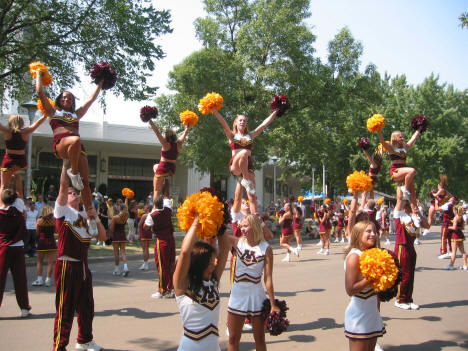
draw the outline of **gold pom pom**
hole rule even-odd
[[[212,113],[212,108],[216,109],[217,110],[221,109],[223,106],[223,98],[220,94],[213,92],[209,93],[207,93],[203,98],[199,100],[198,108],[200,112],[204,115],[209,115],[207,114]]]
[[[180,117],[181,123],[185,125],[186,126],[191,126],[191,127],[195,126],[198,122],[198,116],[195,112],[188,110],[186,110],[180,113]]]
[[[41,111],[44,116],[48,116],[48,115],[43,105],[41,99],[37,100],[37,108]],[[49,98],[47,98],[49,102],[52,107],[55,107],[55,101],[53,101]]]
[[[348,188],[353,194],[366,191],[370,191],[372,188],[372,180],[370,176],[368,176],[368,174],[363,171],[359,171],[359,172],[355,170],[352,174],[348,175],[346,179],[346,183]]]
[[[301,195],[299,196],[298,197],[298,202],[301,203],[303,202],[304,198],[305,197]]]
[[[343,204],[347,205],[349,202],[349,200],[348,199],[344,199],[343,202]]]
[[[361,273],[364,278],[368,280],[370,285],[375,291],[379,292],[387,290],[393,286],[398,276],[398,269],[393,258],[386,250],[378,248],[373,248],[364,251],[361,255],[359,261]]]
[[[327,205],[331,203],[331,199],[330,198],[326,198],[324,201],[324,204],[328,204]]]
[[[182,205],[178,207],[177,215],[179,228],[183,231],[188,231],[193,222],[194,219],[198,213],[200,224],[197,229],[197,235],[200,239],[213,237],[217,235],[219,229],[223,223],[224,219],[224,205],[219,201],[217,197],[208,192],[198,192],[188,196]]]
[[[380,205],[384,203],[384,198],[382,197],[383,198],[379,198],[377,201],[378,204]]]
[[[133,191],[129,188],[123,188],[122,190],[122,194],[125,198],[130,199],[132,199],[135,195]]]
[[[49,72],[49,67],[39,62],[33,62],[29,64],[29,69],[33,79],[36,79],[37,73],[38,71],[42,72],[42,76],[41,81],[43,86],[51,85],[52,81],[52,77]]]
[[[384,128],[385,126],[385,117],[380,114],[374,114],[372,117],[367,120],[367,127],[370,132],[376,132]]]

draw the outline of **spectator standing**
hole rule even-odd
[[[41,217],[42,211],[42,209],[45,204],[44,201],[43,195],[39,194],[37,198],[36,204],[36,208],[37,210]]]
[[[36,250],[37,233],[36,232],[36,223],[39,216],[39,213],[36,208],[36,203],[31,200],[26,210],[26,224],[27,234],[25,242],[25,253],[30,257],[34,257]]]
[[[45,198],[46,202],[48,205],[53,207],[55,204],[56,199],[57,197],[57,193],[53,184],[52,183],[49,187],[49,189],[46,193]]]

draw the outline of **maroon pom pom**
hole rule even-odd
[[[147,122],[152,119],[156,118],[158,115],[158,111],[157,107],[145,106],[141,108],[140,113],[140,117],[143,122]]]
[[[279,314],[275,312],[270,313],[271,305],[269,299],[265,299],[262,310],[262,315],[266,329],[272,336],[280,335],[282,332],[286,331],[289,325],[289,321],[286,317],[286,311],[289,309],[286,304],[285,300],[280,301],[275,298],[275,304],[281,309]]]
[[[288,98],[284,96],[280,95],[282,96],[276,96],[272,99],[271,104],[271,108],[273,111],[279,109],[279,111],[277,115],[279,117],[283,115],[290,107],[290,102]]]
[[[111,67],[108,63],[103,61],[100,64],[94,63],[90,71],[91,78],[93,79],[94,83],[98,84],[101,79],[104,80],[103,84],[102,89],[105,90],[112,88],[116,83],[117,78],[117,74],[113,67]]]
[[[411,122],[411,127],[415,130],[417,130],[421,128],[421,131],[420,129],[421,134],[424,133],[429,125],[429,121],[428,120],[424,115],[420,115],[413,118]]]
[[[290,195],[289,198],[289,202],[294,202],[295,201],[295,197],[292,195]]]
[[[395,264],[399,270],[397,279],[392,287],[384,291],[380,292],[377,293],[378,297],[381,302],[387,302],[394,298],[397,295],[398,291],[398,287],[402,279],[402,276],[401,267],[398,260],[398,256],[393,251],[386,249],[385,249],[392,257],[394,260]]]
[[[369,149],[371,145],[369,139],[365,137],[363,137],[359,140],[358,147],[362,150],[367,150]]]
[[[200,192],[208,192],[213,196],[218,196],[218,193],[216,189],[212,187],[205,187],[201,189],[200,188]]]

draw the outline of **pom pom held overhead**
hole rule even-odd
[[[96,85],[103,79],[104,80],[103,84],[102,89],[105,90],[109,89],[115,86],[117,78],[117,74],[113,67],[109,65],[109,63],[102,61],[100,64],[96,63],[92,66],[90,71],[90,75]]]
[[[140,117],[143,122],[147,122],[152,119],[156,118],[158,115],[158,110],[156,106],[150,107],[152,106],[145,106],[140,109]]]
[[[200,112],[204,115],[209,115],[207,114],[212,113],[212,107],[216,110],[222,109],[224,100],[222,96],[219,94],[215,92],[210,92],[212,93],[207,93],[204,97],[199,100],[198,108]]]
[[[385,119],[383,115],[379,114],[375,114],[367,120],[367,127],[370,132],[376,132],[384,128],[385,126]]]
[[[421,134],[425,132],[427,129],[429,125],[429,121],[424,115],[420,115],[413,118],[411,122],[411,127],[415,130],[420,130]]]
[[[272,99],[271,104],[271,108],[273,111],[279,109],[277,116],[279,117],[283,115],[290,107],[290,102],[288,98],[286,96],[280,95],[281,96],[276,96]]]
[[[195,112],[188,110],[186,110],[180,113],[180,117],[181,123],[185,125],[186,126],[191,126],[189,127],[195,126],[198,122],[198,116]]]
[[[358,143],[358,147],[362,150],[367,150],[369,149],[371,145],[369,139],[365,137],[361,137]]]

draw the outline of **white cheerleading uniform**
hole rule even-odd
[[[228,305],[228,312],[240,316],[250,317],[261,316],[263,304],[266,298],[266,294],[261,282],[265,263],[266,251],[269,245],[266,241],[261,241],[257,246],[252,247],[248,244],[246,239],[239,239],[236,249],[236,263],[234,281],[232,288]]]
[[[367,288],[354,295],[353,295],[345,313],[345,336],[351,339],[371,339],[383,336],[386,331],[378,309],[376,292],[371,288]],[[360,250],[353,248],[346,257],[344,267],[346,272],[346,261],[351,254],[356,254],[361,256],[362,252]]]
[[[188,294],[176,296],[176,300],[182,320],[183,328],[183,334],[177,351],[220,351],[219,343],[218,339],[219,335],[218,328],[220,301],[218,289],[218,283],[213,279],[209,281],[203,281],[203,286],[195,297]]]

